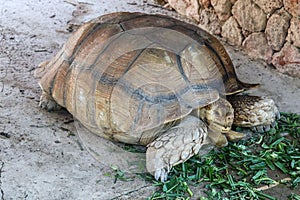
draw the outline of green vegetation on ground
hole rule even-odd
[[[149,199],[198,199],[202,200],[221,199],[236,200],[245,199],[268,199],[272,200],[277,198],[267,192],[283,184],[288,188],[291,194],[287,194],[286,199],[293,200],[300,200],[299,192],[300,188],[300,115],[287,113],[281,113],[281,118],[277,123],[276,127],[265,133],[254,133],[249,139],[236,142],[230,142],[229,145],[223,148],[215,148],[205,155],[197,155],[193,157],[186,162],[174,167],[169,174],[168,180],[164,183],[155,180],[151,180],[158,189]],[[205,191],[205,197],[195,195],[193,190],[199,189]],[[123,173],[120,177],[120,171],[116,176],[122,179]]]

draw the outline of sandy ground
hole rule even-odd
[[[71,116],[65,111],[50,113],[43,111],[38,107],[38,103],[41,90],[38,86],[37,81],[33,76],[33,71],[39,63],[52,57],[59,49],[69,36],[67,29],[73,27],[69,24],[77,24],[102,14],[114,11],[137,11],[165,13],[169,11],[152,6],[148,1],[136,1],[132,0],[111,2],[103,0],[82,0],[79,4],[75,1],[51,0],[9,0],[1,2],[0,9],[0,199],[4,200],[11,199],[142,199],[149,196],[155,189],[150,183],[137,178],[132,181],[126,182],[118,181],[114,184],[114,176],[103,176],[111,171],[111,169],[95,161],[89,153],[84,149],[77,135]],[[246,56],[231,47],[226,46],[231,55],[241,79],[248,82],[258,82],[263,84],[261,88],[252,92],[269,96],[275,99],[281,111],[300,113],[300,80],[285,76],[271,69],[262,62],[252,61]]]

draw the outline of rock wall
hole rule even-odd
[[[203,28],[213,34],[223,37],[229,44],[239,46],[252,58],[265,60],[266,62],[275,66],[278,71],[293,76],[300,77],[300,0],[164,0],[173,8],[181,14],[186,16],[194,20]]]

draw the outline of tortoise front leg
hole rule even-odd
[[[187,160],[192,156],[198,153],[201,147],[206,143],[207,129],[206,125],[200,119],[193,116],[187,116],[176,126],[173,127],[156,139],[151,143],[147,146],[146,159],[146,165],[148,172],[154,175],[156,180],[160,179],[162,182],[166,181],[168,173],[172,167],[183,162]]]
[[[40,101],[39,106],[43,109],[48,110],[46,111],[51,111],[60,110],[61,108],[61,106],[57,104],[55,100],[52,97],[52,96],[47,93],[48,92],[43,91],[41,97],[40,96]]]
[[[280,117],[280,115],[277,107],[272,99],[265,97],[252,96],[244,95],[238,95],[234,96],[230,96],[226,98],[231,104],[234,109],[234,118],[233,125],[240,127],[248,127],[255,131],[263,132],[268,130],[275,125],[275,120]]]

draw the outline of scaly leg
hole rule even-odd
[[[207,135],[207,128],[205,124],[200,119],[193,116],[186,116],[178,125],[173,127],[164,133],[147,146],[148,148],[146,154],[146,166],[148,171],[154,175],[157,180],[166,181],[168,173],[172,167],[187,160],[192,156],[198,153],[200,149],[203,145],[207,143],[206,137]]]
[[[48,110],[46,111],[51,111],[60,110],[61,108],[61,106],[57,104],[53,98],[47,93],[43,91],[41,97],[40,96],[40,101],[39,106],[43,109]]]
[[[247,127],[252,128],[252,130],[260,132],[267,131],[275,125],[275,120],[280,117],[280,115],[277,107],[272,99],[264,97],[253,96],[243,95],[238,95],[234,96],[229,96],[227,99],[231,104],[234,109],[234,120],[233,125],[240,127]]]

